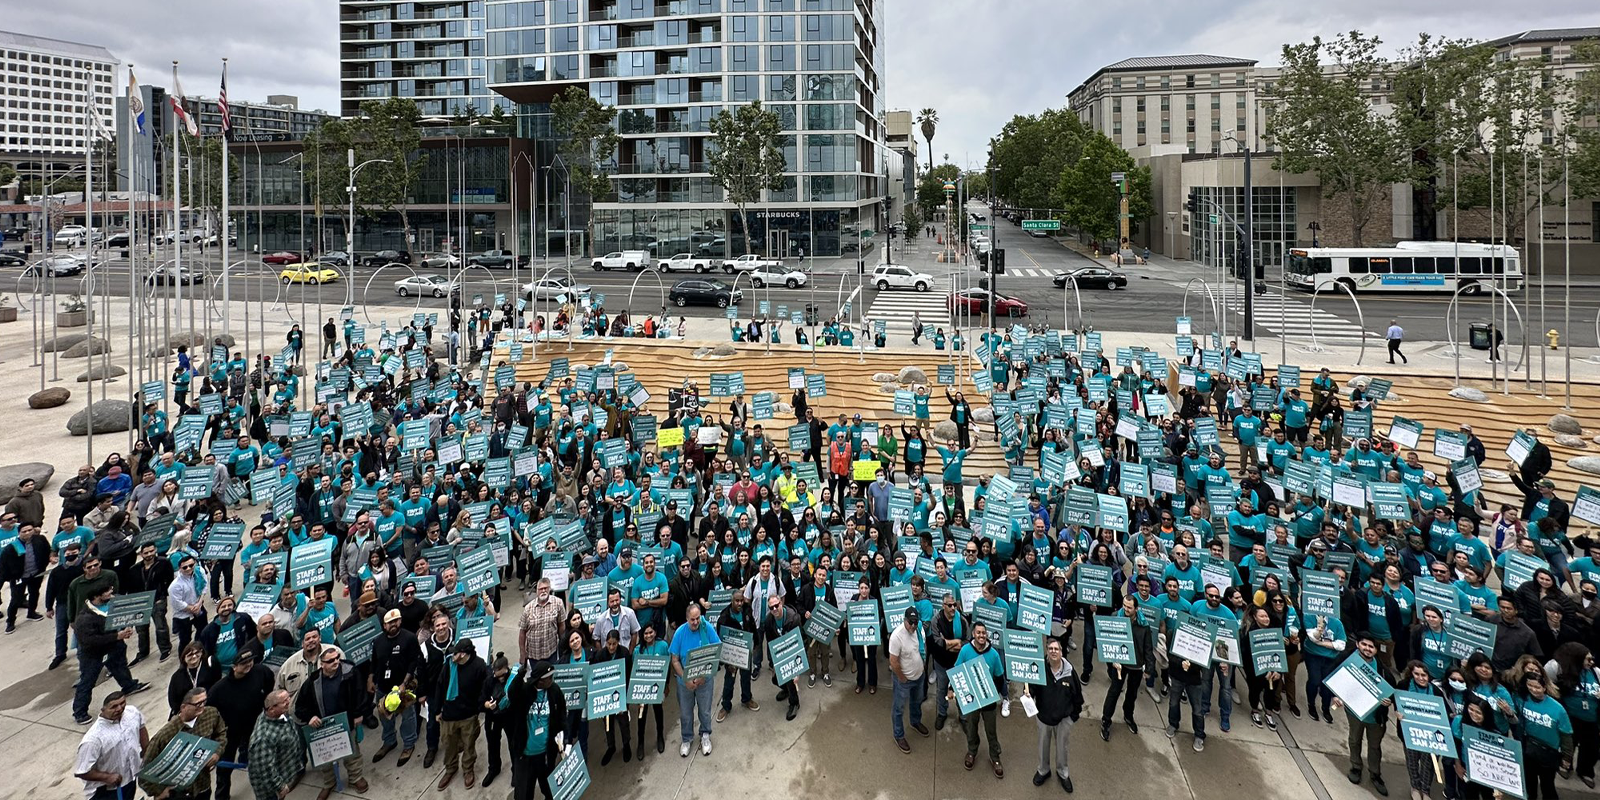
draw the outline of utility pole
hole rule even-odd
[[[1254,342],[1254,303],[1255,269],[1253,262],[1253,198],[1252,175],[1252,151],[1249,146],[1241,143],[1240,147],[1244,155],[1242,248],[1243,254],[1239,260],[1244,271],[1244,311],[1241,338],[1247,342]],[[1124,212],[1126,212],[1126,197],[1124,193]]]

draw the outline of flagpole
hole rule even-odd
[[[133,137],[138,135],[137,126],[133,113],[135,84],[132,79],[133,69],[130,63],[128,73],[130,78],[128,103],[129,117],[128,123],[129,141],[126,157],[127,213],[128,271],[129,281],[128,302],[129,316],[127,336],[128,363],[127,392],[130,413],[142,420],[143,398],[135,405],[135,383],[139,383],[142,375],[138,367],[140,360],[136,357],[139,352],[135,342],[135,326],[140,325],[140,316],[135,309],[139,287],[136,266],[137,256],[135,202],[136,188]],[[129,426],[128,450],[132,450],[136,437],[135,426]]]
[[[93,416],[94,394],[93,390],[94,342],[94,303],[95,281],[98,271],[93,260],[94,239],[93,196],[93,142],[97,136],[95,112],[93,107],[94,97],[94,81],[92,73],[86,76],[85,114],[88,118],[86,128],[89,134],[85,142],[84,164],[85,170],[85,261],[86,265],[84,295],[81,299],[85,312],[88,356],[86,360],[86,414],[86,463],[93,464],[93,441],[94,431]]]
[[[181,114],[181,96],[175,94],[168,97],[173,109],[172,152],[172,173],[174,208],[174,251],[173,255],[174,273],[179,276],[182,272],[182,240],[184,236],[182,226],[182,192],[180,170],[179,127],[183,125]],[[180,328],[182,324],[182,282],[174,279],[175,295],[171,311],[176,314]],[[175,93],[178,87],[177,69],[178,61],[174,60],[172,64],[173,86]],[[193,351],[192,330],[186,340],[191,346],[191,359],[199,355]]]
[[[228,59],[224,56],[220,101],[224,112],[221,116],[222,128],[222,230],[220,239],[223,275],[224,312],[222,324],[223,335],[230,334],[231,307],[228,302],[231,298],[228,272],[229,256],[228,230],[230,222],[230,188],[228,164],[229,152],[228,144],[231,138],[231,123],[226,92],[226,76]]]

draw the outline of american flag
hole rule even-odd
[[[220,116],[222,134],[224,139],[231,139],[231,119],[228,101],[226,83],[226,62],[224,62],[218,104]]]

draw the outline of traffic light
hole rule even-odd
[[[979,251],[977,254],[977,258],[980,269],[987,269],[989,262],[989,252],[985,251]]]
[[[993,249],[991,256],[991,270],[993,274],[1005,274],[1005,249]]]
[[[1196,214],[1198,210],[1198,189],[1190,189],[1186,203],[1186,210],[1191,214]]]

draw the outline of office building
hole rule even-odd
[[[286,95],[271,95],[265,103],[229,101],[233,141],[285,141],[302,139],[334,116],[322,110],[300,110],[297,97]],[[203,137],[221,136],[221,118],[217,100],[212,98],[192,97],[186,99],[186,110],[196,122]]]
[[[510,109],[487,88],[484,54],[484,0],[404,1],[340,0],[339,41],[340,55],[341,117],[359,116],[360,102],[398,97],[415,99],[424,117],[456,116],[472,110],[485,115],[496,103]]]
[[[894,198],[891,219],[897,219],[904,208],[914,203],[917,189],[918,149],[918,133],[912,113],[908,110],[888,111],[886,118],[886,144],[890,154],[890,197]]]
[[[104,47],[0,30],[0,98],[3,102],[3,122],[0,126],[0,160],[13,165],[24,178],[39,178],[48,182],[83,164],[85,149],[96,136],[88,110],[92,93],[93,107],[106,131],[97,136],[102,140],[109,139],[110,119],[114,109],[119,60]]]
[[[545,120],[550,100],[570,87],[579,86],[600,102],[617,107],[621,145],[612,164],[614,193],[594,202],[595,249],[649,248],[665,254],[690,250],[713,254],[753,251],[838,257],[865,251],[882,222],[890,165],[884,146],[882,0],[490,0],[485,4],[489,87],[515,103],[524,119]],[[768,192],[749,209],[749,236],[706,165],[710,121],[719,111],[756,100],[777,113],[782,123],[781,147],[788,164],[782,188]],[[571,218],[563,227],[579,229],[583,222]]]

